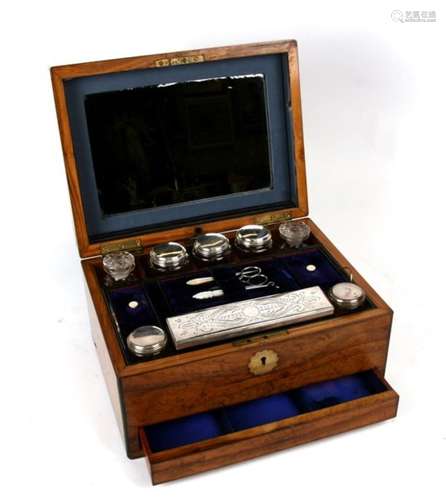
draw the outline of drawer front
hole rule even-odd
[[[154,484],[172,480],[231,464],[336,434],[394,417],[397,411],[398,395],[385,382],[387,390],[382,392],[293,417],[259,426],[176,448],[153,453],[147,433],[141,429],[140,436]]]
[[[141,456],[141,449],[136,430],[142,426],[276,393],[307,384],[373,368],[384,371],[388,347],[391,318],[390,314],[339,328],[322,328],[316,324],[305,335],[300,335],[298,329],[276,336],[251,343],[235,342],[231,350],[223,354],[122,379],[122,391],[128,429],[128,444],[129,457]]]

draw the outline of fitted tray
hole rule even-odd
[[[159,271],[149,268],[147,252],[138,256],[134,278],[130,283],[103,289],[111,315],[114,320],[118,340],[127,364],[154,362],[149,359],[136,356],[128,349],[126,340],[129,334],[138,327],[149,324],[155,325],[169,332],[167,346],[156,359],[172,356],[185,349],[203,348],[214,343],[221,343],[237,337],[248,337],[259,331],[268,331],[289,325],[294,326],[301,322],[314,322],[324,315],[337,317],[345,315],[354,315],[375,308],[373,300],[366,300],[362,306],[354,311],[334,310],[321,292],[319,301],[325,305],[318,314],[309,311],[308,316],[297,314],[301,307],[290,307],[290,316],[295,316],[294,320],[271,321],[271,325],[265,325],[261,328],[244,325],[227,334],[210,335],[208,330],[202,339],[198,334],[199,329],[187,322],[187,327],[182,329],[180,342],[176,337],[174,330],[188,318],[194,317],[199,325],[205,323],[202,318],[213,311],[229,310],[232,314],[236,305],[243,307],[251,302],[256,305],[260,304],[259,300],[280,295],[284,297],[294,294],[307,296],[316,289],[327,294],[330,287],[340,282],[348,281],[350,272],[334,259],[313,234],[300,249],[289,248],[280,238],[277,228],[273,228],[274,244],[272,249],[259,255],[245,254],[236,249],[223,261],[208,264],[192,257],[184,269],[170,272]],[[235,274],[244,268],[252,265],[260,267],[265,275],[277,286],[247,291]],[[209,289],[211,286],[224,292],[222,296],[211,297],[206,300],[194,300],[193,294]],[[210,276],[215,280],[211,283],[192,287],[187,285],[188,280]],[[95,268],[99,284],[103,283],[105,279],[100,260]],[[191,254],[191,240],[181,241]],[[133,301],[140,305],[135,309],[129,309],[128,304]],[[307,271],[306,267],[311,264],[316,268],[313,272]]]

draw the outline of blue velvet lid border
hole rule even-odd
[[[160,68],[154,68],[75,78],[64,82],[70,123],[88,234],[91,241],[98,241],[124,234],[135,234],[164,227],[180,226],[200,220],[215,220],[242,211],[247,214],[262,210],[286,208],[298,205],[289,102],[289,79],[287,57],[282,54],[272,54]],[[272,188],[209,199],[106,216],[101,212],[95,179],[84,104],[85,98],[88,94],[179,81],[262,73],[265,78],[268,127],[272,176]]]

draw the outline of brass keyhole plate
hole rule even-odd
[[[255,375],[260,375],[265,374],[273,370],[277,366],[279,358],[278,354],[272,350],[265,350],[255,353],[251,358],[248,367],[251,373]]]

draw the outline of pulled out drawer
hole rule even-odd
[[[313,384],[270,396],[141,428],[140,438],[152,476],[152,483],[157,484],[242,461],[391,418],[397,414],[398,394],[374,371],[370,370],[348,376]]]

